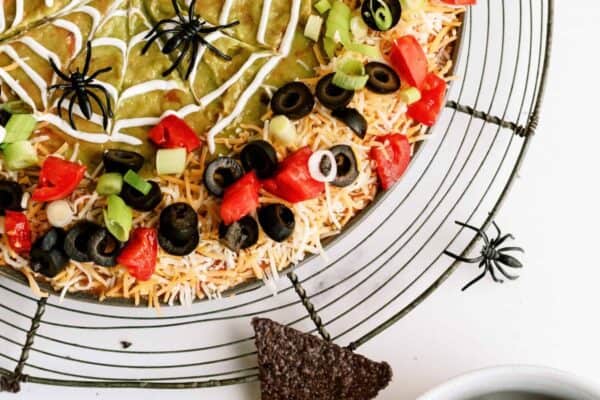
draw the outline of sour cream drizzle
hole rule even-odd
[[[16,27],[22,22],[24,14],[24,0],[16,0],[15,5],[15,15],[11,28],[15,28]]]
[[[264,0],[263,3],[261,18],[258,29],[257,38],[258,43],[265,45],[265,39],[271,7],[271,0]]]
[[[245,90],[241,95],[233,111],[226,117],[219,120],[207,134],[207,139],[210,152],[213,154],[216,148],[215,137],[238,118],[244,110],[249,100],[261,86],[267,77],[279,64],[281,60],[289,55],[292,46],[294,35],[298,25],[299,21],[301,6],[301,0],[293,0],[291,9],[290,18],[282,43],[279,54],[269,60],[258,72],[254,80]]]
[[[42,101],[43,107],[45,110],[47,107],[47,85],[44,79],[32,68],[26,63],[23,59],[10,45],[4,45],[0,47],[0,52],[6,53],[30,78],[34,84],[38,87]],[[34,111],[36,108],[34,106]]]
[[[225,0],[220,16],[219,23],[220,25],[224,25],[228,23],[233,3],[233,0]]]
[[[72,33],[75,39],[75,43],[74,54],[79,54],[82,48],[83,41],[82,34],[78,27],[73,22],[63,19],[59,19],[55,21],[54,20],[53,25],[66,30]]]

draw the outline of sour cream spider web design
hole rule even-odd
[[[16,1],[14,11],[4,4],[0,18],[0,30],[8,34],[22,25],[30,27],[20,34],[6,39],[0,46],[0,79],[4,88],[2,101],[21,99],[33,109],[38,120],[49,124],[73,139],[100,145],[112,142],[138,146],[144,143],[146,130],[168,115],[184,118],[198,131],[206,134],[210,151],[215,152],[215,137],[225,130],[243,114],[249,101],[263,85],[268,77],[290,53],[301,15],[306,6],[305,0],[264,0],[258,8],[246,0],[231,0],[209,3],[200,0],[197,4],[198,15],[209,25],[240,21],[239,25],[225,32],[215,31],[204,38],[209,44],[223,49],[232,60],[215,60],[203,45],[194,62],[186,59],[165,78],[161,75],[180,53],[162,54],[160,40],[150,44],[146,55],[142,53],[156,21],[176,16],[171,0],[92,0],[88,1],[47,1],[34,12],[27,3]],[[57,111],[60,94],[47,90],[58,80],[48,61],[52,60],[66,75],[84,65],[86,41],[92,44],[92,70],[113,67],[111,73],[95,79],[93,83],[101,86],[108,92],[115,113],[104,130],[102,112],[96,107],[89,121],[77,104],[73,107],[78,129],[74,129]],[[247,7],[258,17],[258,25],[239,14]],[[180,1],[181,9],[185,13],[191,1]],[[66,101],[61,107],[69,107]],[[191,73],[185,72],[188,65]]]

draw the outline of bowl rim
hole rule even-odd
[[[567,400],[600,400],[600,384],[591,381],[568,372],[553,368],[528,365],[504,365],[476,370],[454,378],[420,396],[416,400],[466,400],[478,396],[505,391],[527,391],[537,394],[559,396]]]

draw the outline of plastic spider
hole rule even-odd
[[[493,280],[498,283],[503,283],[504,281],[496,276],[496,270],[507,279],[512,280],[518,279],[518,277],[507,272],[504,266],[515,269],[519,269],[523,267],[522,263],[514,257],[505,253],[513,251],[524,252],[523,248],[517,247],[505,247],[497,248],[509,239],[514,240],[514,235],[508,234],[503,236],[501,231],[495,222],[492,223],[497,232],[497,236],[490,240],[488,236],[482,229],[463,223],[457,221],[456,224],[475,231],[484,241],[484,246],[479,257],[473,258],[467,258],[445,251],[445,254],[457,260],[468,263],[479,263],[479,268],[484,268],[484,272],[467,284],[462,290],[466,290],[479,281],[489,272]]]
[[[68,109],[70,125],[73,129],[77,129],[73,117],[73,107],[77,103],[82,113],[87,120],[92,119],[92,100],[96,102],[102,113],[103,121],[103,127],[106,131],[108,124],[108,118],[113,118],[113,113],[110,100],[110,95],[104,86],[93,81],[101,74],[111,71],[113,67],[107,67],[99,70],[88,76],[92,55],[92,49],[91,42],[87,41],[87,52],[84,66],[81,72],[78,67],[75,72],[69,72],[69,76],[60,70],[51,57],[50,62],[55,73],[65,82],[49,86],[49,90],[61,89],[63,92],[58,102],[58,113],[62,119],[62,103],[67,97],[70,103]],[[96,89],[103,93],[106,103],[105,105],[98,95],[89,89]]]
[[[199,55],[199,51],[202,46],[206,47],[219,57],[230,62],[232,58],[211,44],[205,37],[208,34],[230,28],[239,24],[239,20],[226,25],[212,26],[194,13],[196,0],[192,0],[188,10],[188,14],[187,18],[182,14],[176,0],[172,0],[173,5],[178,19],[166,19],[160,20],[146,36],[147,42],[142,50],[142,54],[145,54],[154,42],[164,36],[167,40],[162,49],[163,54],[170,54],[179,49],[179,54],[169,69],[163,72],[163,76],[166,77],[180,65],[187,53],[190,53],[190,63],[187,68],[185,79],[188,79]],[[169,24],[175,26],[164,30],[161,26]]]

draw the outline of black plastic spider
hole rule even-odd
[[[498,283],[503,283],[504,281],[496,276],[495,268],[506,278],[510,280],[515,280],[519,277],[508,273],[503,266],[515,269],[519,269],[523,267],[522,263],[514,257],[505,253],[513,251],[524,252],[523,248],[517,247],[507,247],[497,248],[508,239],[514,240],[514,235],[508,234],[503,236],[501,231],[495,221],[493,224],[497,232],[496,238],[490,240],[486,233],[482,229],[463,223],[456,221],[458,225],[474,230],[484,240],[484,246],[479,257],[473,258],[467,258],[445,251],[445,254],[457,260],[468,263],[479,263],[479,268],[484,268],[484,272],[467,284],[462,290],[466,290],[479,281],[489,272],[493,280]]]
[[[92,116],[92,103],[90,99],[94,100],[102,112],[103,120],[103,127],[106,131],[108,124],[108,118],[113,118],[113,113],[111,105],[110,96],[106,88],[102,85],[97,83],[93,83],[95,79],[101,74],[111,71],[113,67],[107,67],[99,70],[88,76],[92,55],[92,49],[91,42],[87,41],[87,52],[83,71],[80,72],[79,68],[74,72],[69,72],[69,76],[60,70],[52,58],[49,59],[54,72],[65,82],[49,86],[49,90],[62,89],[63,91],[58,103],[58,113],[62,119],[62,104],[65,99],[69,98],[69,120],[72,128],[77,130],[73,117],[73,109],[76,102],[87,120],[90,120]],[[103,93],[105,97],[106,105],[101,101],[100,97],[89,89],[96,89]]]
[[[190,63],[187,68],[185,79],[188,79],[199,55],[199,51],[202,46],[206,46],[210,50],[219,57],[230,62],[232,58],[214,46],[204,38],[208,34],[230,28],[239,24],[239,20],[226,25],[212,26],[194,13],[196,0],[192,0],[189,7],[187,19],[181,12],[176,0],[172,0],[173,5],[178,19],[166,19],[160,20],[146,36],[147,42],[141,51],[144,55],[155,41],[164,36],[167,40],[162,49],[163,54],[170,54],[179,48],[179,54],[169,69],[162,73],[165,78],[179,66],[188,52],[191,52],[190,57]],[[175,25],[162,31],[161,27],[168,24]]]

